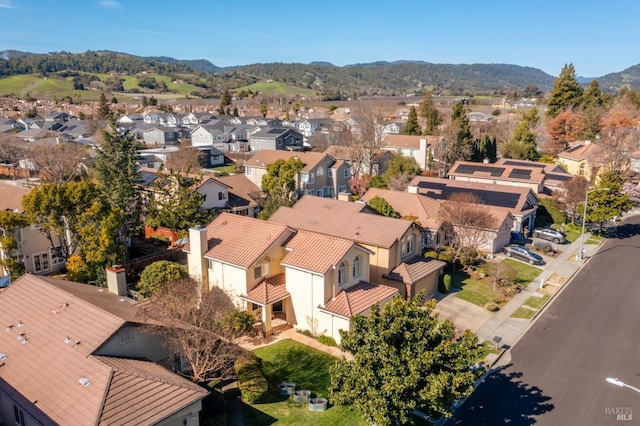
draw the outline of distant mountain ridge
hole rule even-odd
[[[444,90],[451,93],[498,93],[535,84],[543,91],[552,88],[556,78],[536,68],[505,64],[440,64],[417,60],[379,61],[338,66],[326,61],[315,61],[308,64],[294,63],[260,63],[242,66],[220,67],[205,59],[183,60],[165,56],[145,57],[110,51],[90,51],[82,53],[56,52],[41,54],[11,50],[0,51],[0,76],[57,72],[67,69],[84,72],[120,72],[134,74],[149,70],[162,74],[179,73],[199,73],[220,75],[224,79],[225,75],[248,82],[264,80],[272,80],[303,88],[324,92],[337,90],[371,94],[403,94],[426,90]],[[625,86],[640,91],[640,64],[619,72],[608,74],[602,77],[577,77],[580,84],[586,84],[597,78],[602,90],[615,91]]]

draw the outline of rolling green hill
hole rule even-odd
[[[258,92],[270,95],[290,95],[311,96],[315,96],[319,93],[313,90],[294,86],[285,83],[275,82],[259,82],[249,85],[234,89],[237,90],[243,90],[247,91],[250,90],[255,93]]]

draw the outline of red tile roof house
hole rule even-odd
[[[243,307],[262,321],[263,332],[269,335],[272,331],[272,319],[277,318],[299,329],[307,329],[330,336],[339,341],[338,329],[348,330],[352,314],[365,314],[373,303],[389,301],[398,293],[398,289],[369,282],[369,262],[372,252],[363,246],[351,240],[302,230],[296,230],[286,225],[227,213],[222,213],[205,228],[189,230],[190,244],[185,249],[188,253],[188,265],[191,276],[201,280],[211,287],[216,286],[225,290],[237,304]]]
[[[46,425],[198,425],[202,398],[207,395],[207,391],[155,363],[167,359],[169,353],[161,346],[159,337],[141,333],[136,304],[131,300],[98,287],[26,274],[0,294],[0,419],[4,424],[29,425],[41,424]],[[108,279],[118,281],[117,270],[107,271]]]
[[[61,270],[66,264],[64,259],[55,247],[59,247],[59,240],[55,232],[52,236],[53,243],[58,245],[52,248],[52,242],[41,232],[36,227],[28,226],[19,230],[17,237],[18,241],[18,249],[9,254],[3,250],[0,242],[0,260],[10,254],[23,262],[27,272],[37,274],[55,273]],[[22,202],[23,197],[30,193],[31,189],[18,186],[10,183],[0,182],[0,211],[11,210],[19,213],[23,213]],[[7,271],[0,265],[0,277],[7,275]]]

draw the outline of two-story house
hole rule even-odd
[[[607,169],[608,165],[606,161],[603,149],[597,144],[590,141],[584,141],[580,143],[576,143],[566,150],[561,152],[557,155],[558,163],[565,167],[570,174],[583,177],[592,184],[596,183],[598,175],[601,171]],[[624,164],[625,167],[629,167],[630,164]]]
[[[187,126],[194,127],[198,125],[213,119],[215,118],[213,114],[206,112],[190,112],[185,115],[182,119],[182,123]]]
[[[284,321],[299,329],[314,329],[320,334],[326,334],[339,341],[339,330],[350,330],[350,316],[357,314],[365,314],[375,302],[386,302],[399,292],[394,288],[369,282],[369,258],[372,254],[368,249],[350,240],[301,230],[297,231],[285,225],[226,213],[222,213],[204,229],[189,229],[190,244],[186,249],[190,274],[209,286],[217,286],[225,290],[234,301],[255,315],[261,321],[265,334],[271,333],[273,319]]]
[[[65,267],[66,263],[60,252],[60,242],[57,234],[53,233],[51,241],[40,231],[38,227],[29,225],[18,230],[16,236],[18,243],[18,249],[8,253],[2,249],[0,242],[0,259],[9,256],[24,263],[27,273],[38,274],[42,274],[55,273],[60,271]],[[0,211],[10,210],[19,213],[23,213],[22,201],[23,197],[30,193],[31,189],[18,186],[2,182],[0,182],[0,193],[3,195],[0,198]],[[0,266],[0,276],[8,275],[6,270]]]
[[[413,157],[422,170],[428,168],[427,160],[428,162],[429,152],[433,153],[433,149],[440,141],[443,137],[433,136],[417,136],[409,135],[389,134],[382,140],[380,148],[386,150],[392,151],[406,157]]]
[[[142,138],[145,144],[148,145],[162,146],[169,145],[175,145],[179,143],[180,133],[180,129],[173,127],[168,127],[154,126],[153,128],[146,130],[142,131]]]
[[[353,241],[370,251],[370,280],[376,283],[388,285],[397,289],[402,296],[414,296],[424,289],[428,295],[436,293],[438,280],[445,263],[424,258],[421,254],[422,228],[413,221],[382,216],[369,209],[365,204],[321,198],[306,195],[299,200],[291,207],[281,207],[270,217],[269,221],[280,223],[295,229],[309,231]]]
[[[393,157],[393,152],[388,150],[378,149],[377,148],[371,149],[360,146],[331,145],[323,152],[337,160],[343,160],[347,162],[351,165],[351,176],[361,176],[365,175],[373,176],[384,173],[386,169],[388,161]]]
[[[250,146],[253,151],[272,150],[303,151],[303,135],[297,131],[293,129],[281,127],[265,127],[258,131],[248,135]]]
[[[278,160],[287,161],[291,158],[298,158],[304,166],[296,178],[296,189],[302,194],[308,194],[323,197],[337,198],[338,194],[349,191],[348,182],[351,178],[350,166],[346,161],[336,160],[332,157],[323,153],[311,152],[295,152],[263,150],[253,156],[244,163],[245,175],[257,186],[262,186],[262,177],[267,174],[266,166]]]
[[[328,127],[332,120],[328,118],[307,119],[305,118],[295,123],[297,128],[305,137],[309,137],[318,132],[319,132]]]
[[[176,425],[198,426],[202,398],[209,394],[206,390],[158,364],[171,365],[172,353],[163,347],[160,336],[144,333],[136,301],[94,286],[26,274],[0,293],[0,322],[4,325],[0,340],[0,425],[128,425],[135,424],[171,426]],[[107,272],[107,278],[119,272],[115,269]]]

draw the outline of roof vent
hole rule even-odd
[[[12,330],[11,329],[15,326],[12,324],[8,324],[8,325],[5,330],[8,332]]]
[[[58,315],[59,313],[59,311],[54,309],[55,310],[50,311],[55,315]]]
[[[20,328],[24,326],[24,323],[21,319],[17,325],[18,328]]]
[[[25,335],[21,342],[22,345],[23,343],[23,345],[28,343],[28,340],[26,336]]]
[[[69,303],[65,302],[61,305],[60,309],[64,309],[68,307],[69,305]]]
[[[17,337],[18,340],[25,339],[26,339],[26,337],[25,333],[20,333]]]
[[[83,376],[84,377],[80,377],[78,381],[85,387],[87,387],[89,386],[91,382],[90,381],[88,378]]]
[[[119,298],[118,300],[121,302],[125,302],[127,300],[124,298]]]
[[[0,361],[4,361],[6,359],[7,355],[6,353],[2,352],[0,352]]]
[[[69,344],[72,340],[68,335],[64,340],[65,345],[66,344]]]
[[[75,348],[80,345],[81,342],[80,341],[76,341],[73,347],[71,348]]]

